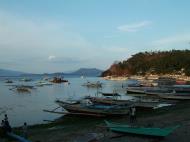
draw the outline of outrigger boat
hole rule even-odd
[[[88,81],[88,82],[83,84],[82,86],[85,86],[89,88],[102,88],[102,83],[98,81],[96,83],[92,83]]]
[[[178,125],[172,127],[160,128],[152,128],[132,126],[124,124],[110,122],[105,120],[105,122],[108,128],[113,131],[123,133],[137,134],[141,135],[154,136],[160,137],[164,137],[168,135],[178,128],[180,126]]]
[[[145,92],[148,87],[127,87],[127,94],[145,94]]]
[[[181,94],[174,93],[172,94],[158,94],[159,97],[163,99],[177,100],[190,100],[190,94],[185,94],[187,93]]]
[[[98,105],[92,104],[88,105],[79,103],[75,104],[70,104],[62,102],[63,103],[59,102],[58,101],[59,106],[60,106],[69,112],[67,113],[70,114],[82,115],[95,116],[99,117],[114,116],[119,116],[126,115],[130,112],[129,111],[128,107],[123,107],[116,105],[109,106],[105,105]]]
[[[104,96],[114,96],[112,97],[116,96],[114,97],[122,96],[120,94],[116,93],[112,92],[114,93],[110,93],[98,92]]]
[[[92,97],[88,97],[88,99],[95,104],[112,105],[116,105],[126,107],[134,106],[138,109],[149,110],[153,109],[160,108],[160,106],[168,106],[172,104],[169,104],[169,103],[165,101],[153,100],[151,102],[151,99],[146,99],[140,100],[142,99],[126,100],[122,100],[111,98],[106,98]]]

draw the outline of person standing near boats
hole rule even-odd
[[[23,126],[23,136],[24,138],[28,138],[28,132],[27,123],[25,122]]]
[[[5,123],[4,120],[2,120],[1,125],[1,136],[4,136],[6,133]]]
[[[4,117],[4,122],[5,128],[7,132],[11,132],[12,130],[12,129],[9,123],[7,114],[4,115],[5,119]]]
[[[130,113],[129,111],[130,115],[130,123],[134,123],[136,120],[136,110],[135,106],[131,106],[133,107],[130,107]]]

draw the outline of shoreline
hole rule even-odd
[[[111,76],[107,76],[101,77],[106,80],[120,81],[124,81],[129,79],[140,80],[155,80],[159,78],[160,77],[164,77],[173,78],[177,80],[186,81],[190,81],[190,76],[180,75],[174,75],[176,74],[172,75],[170,74],[167,74],[163,75],[138,75],[122,76],[117,76],[115,75]]]
[[[71,142],[77,139],[80,139],[81,136],[86,137],[84,136],[90,133],[94,133],[102,136],[99,141],[119,142],[120,141],[130,140],[134,142],[143,141],[149,141],[151,142],[157,140],[156,138],[144,137],[139,136],[135,136],[128,134],[123,137],[113,139],[109,138],[112,133],[99,126],[105,126],[104,119],[100,118],[84,117],[80,117],[64,116],[54,122],[46,124],[41,124],[29,126],[29,139],[34,142],[38,140],[41,142]],[[167,142],[171,141],[174,142],[187,142],[190,137],[190,110],[189,105],[190,107],[190,101],[178,102],[177,105],[163,108],[158,110],[147,111],[143,111],[137,110],[137,125],[141,126],[154,127],[166,127],[180,124],[180,128],[179,128],[171,134],[162,140],[160,141]],[[106,120],[110,120],[114,122],[125,123],[129,123],[129,116],[119,118],[106,118]],[[18,127],[13,129],[18,135],[22,129]]]

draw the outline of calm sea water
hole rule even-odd
[[[129,96],[126,96],[123,88],[122,90],[122,84],[127,85],[129,81],[110,81],[95,77],[88,78],[72,77],[65,77],[65,79],[69,80],[70,84],[54,84],[50,86],[37,87],[30,92],[32,93],[19,93],[9,89],[13,87],[8,85],[34,85],[41,79],[38,77],[33,77],[31,82],[22,82],[18,80],[21,79],[16,77],[8,79],[14,80],[14,84],[9,84],[5,83],[5,77],[0,77],[0,120],[4,118],[4,114],[7,113],[8,115],[11,126],[21,126],[26,121],[29,125],[36,124],[45,123],[44,119],[45,120],[53,120],[63,116],[59,114],[54,114],[43,112],[43,109],[47,109],[51,110],[59,106],[53,102],[57,99],[67,100],[68,99],[78,99],[84,96],[89,95],[94,96],[98,91],[107,92],[113,92],[113,90],[117,90],[118,93],[123,94],[123,98],[129,98]],[[103,83],[102,89],[98,90],[94,88],[87,88],[81,85],[88,81],[93,82],[99,81]]]

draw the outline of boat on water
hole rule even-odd
[[[80,100],[69,100],[63,101],[58,99],[54,101],[56,102],[54,103],[56,103],[61,106],[64,106],[64,104],[80,104]]]
[[[82,86],[85,86],[89,88],[102,88],[102,83],[98,81],[94,83],[88,81],[88,82],[83,84]]]
[[[20,93],[31,93],[31,91],[27,88],[21,87],[16,88],[17,92]]]
[[[127,133],[134,134],[143,135],[150,136],[163,137],[167,136],[179,127],[179,125],[173,126],[172,127],[160,128],[144,127],[132,126],[124,124],[110,122],[105,120],[105,122],[108,128],[112,131],[123,133]]]
[[[28,78],[23,78],[19,80],[21,81],[28,82],[32,81],[32,79]]]
[[[11,80],[6,80],[5,83],[13,83],[13,81]]]
[[[53,85],[53,84],[46,81],[41,80],[41,81],[38,82],[37,81],[36,86],[44,86]]]
[[[10,85],[13,87],[8,90],[10,90],[15,91],[19,93],[31,93],[31,90],[36,88],[33,87],[35,86],[25,85]]]
[[[52,80],[49,82],[56,83],[68,83],[69,81],[58,77],[54,77],[53,80]]]

